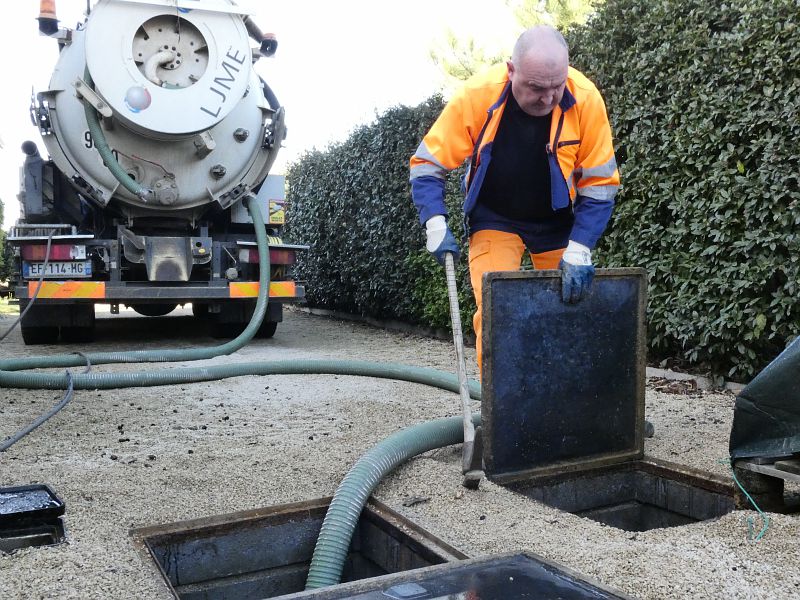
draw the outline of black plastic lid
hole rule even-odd
[[[65,505],[47,484],[33,484],[31,485],[0,488],[0,526],[16,523],[22,520],[47,519],[63,515],[65,511]]]
[[[439,600],[454,598],[467,598],[499,600],[530,600],[536,598],[571,600],[631,600],[629,596],[607,587],[572,570],[530,553],[521,553],[447,563],[354,582],[280,597],[314,600]]]

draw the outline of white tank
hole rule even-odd
[[[72,32],[71,40],[63,47],[47,92],[39,93],[38,122],[49,154],[59,168],[85,194],[104,205],[114,201],[123,213],[134,216],[180,212],[184,216],[202,213],[215,201],[225,209],[267,176],[285,134],[282,109],[252,67],[254,54],[241,10],[230,0],[100,0],[94,7],[85,25]],[[124,188],[104,163],[90,135],[82,97],[91,100],[101,119],[101,131],[123,171],[149,193],[141,198]]]

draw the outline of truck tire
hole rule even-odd
[[[278,323],[274,321],[268,321],[264,320],[261,325],[255,336],[256,337],[264,339],[272,338],[275,334]]]
[[[217,322],[213,322],[211,326],[211,336],[217,339],[231,339],[236,337],[242,333],[246,327],[246,323]]]
[[[94,341],[94,335],[95,331],[93,326],[61,326],[61,334],[62,342],[67,343],[89,343]]]
[[[218,323],[213,323],[211,333],[214,338],[223,339],[228,339],[233,338],[239,335],[243,332],[247,325],[246,323]],[[265,319],[254,337],[263,339],[267,339],[274,336],[278,323],[274,321],[266,321]]]
[[[28,345],[55,344],[57,342],[59,333],[59,328],[54,326],[40,327],[36,327],[21,325],[21,333],[24,343]]]

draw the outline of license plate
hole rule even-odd
[[[35,278],[42,277],[43,273],[45,278],[84,278],[91,277],[91,261],[54,261],[48,262],[46,271],[43,268],[45,263],[41,262],[26,262],[23,262],[23,276],[26,278]]]

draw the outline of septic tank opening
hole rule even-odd
[[[509,488],[528,497],[558,509],[597,521],[626,531],[644,531],[657,528],[674,527],[720,517],[734,509],[732,486],[722,479],[676,465],[650,459],[584,471],[536,478],[510,484]]]
[[[142,543],[155,561],[175,596],[183,600],[234,598],[245,600],[268,598],[303,591],[315,544],[330,502],[328,498],[185,522],[135,530],[131,534]],[[465,559],[466,555],[439,540],[379,502],[372,500],[363,510],[353,537],[343,573],[342,582],[350,582]]]

